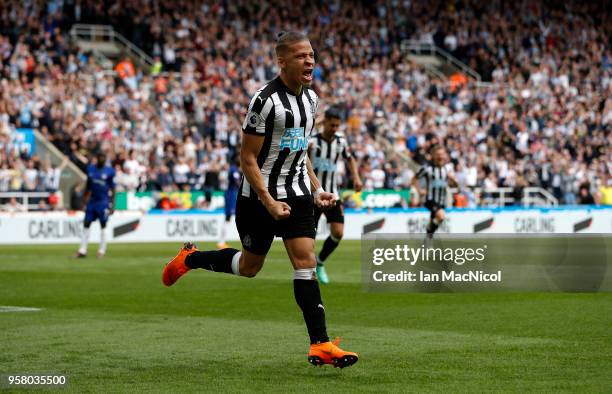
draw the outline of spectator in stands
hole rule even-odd
[[[12,171],[9,167],[8,162],[4,162],[0,163],[0,192],[7,192],[10,190],[10,186],[12,175]]]
[[[578,203],[582,205],[593,205],[595,204],[595,200],[593,196],[590,191],[590,185],[587,183],[582,183],[584,184],[580,185],[579,192]]]
[[[26,212],[28,208],[23,205],[23,204],[19,203],[15,197],[11,197],[8,203],[7,203],[2,206],[2,211],[10,213]]]
[[[70,210],[77,211],[83,210],[84,206],[84,200],[83,202],[84,194],[84,188],[82,183],[78,182],[71,188],[70,199]]]
[[[39,184],[39,191],[54,192],[58,191],[60,187],[61,175],[64,169],[68,164],[68,160],[66,157],[59,166],[52,165],[49,159],[45,160],[42,165],[41,169],[39,172],[40,181]]]
[[[602,184],[599,189],[600,196],[600,204],[603,205],[612,205],[612,177],[608,176],[605,183]]]
[[[27,160],[26,168],[23,173],[23,181],[22,185],[23,191],[36,191],[38,187],[38,183],[39,179],[38,170],[35,166],[34,160]]]
[[[116,65],[115,70],[118,76],[123,82],[127,86],[134,92],[137,88],[136,70],[133,63],[129,57],[125,57]]]

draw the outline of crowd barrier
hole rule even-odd
[[[507,208],[449,209],[446,220],[438,230],[442,233],[491,233],[504,234],[527,233],[612,233],[612,207],[579,206],[573,207],[538,208]],[[153,211],[147,213],[137,212],[117,212],[111,217],[106,229],[109,242],[178,242],[187,240],[200,241],[217,241],[225,218],[222,211]],[[51,212],[0,214],[0,244],[78,243],[82,232],[83,213]],[[344,239],[360,239],[362,234],[375,233],[424,233],[430,214],[424,209],[373,209],[369,210],[346,210]],[[227,230],[227,240],[239,240],[233,219]],[[319,225],[318,238],[327,237],[328,229],[323,216]],[[99,237],[100,225],[93,223],[90,240],[95,243]]]

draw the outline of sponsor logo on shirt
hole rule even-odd
[[[297,128],[286,128],[280,140],[279,145],[280,150],[288,149],[292,152],[303,151],[308,149],[308,138],[305,137],[304,129],[302,126]]]

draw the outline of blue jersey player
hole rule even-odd
[[[97,257],[103,257],[106,250],[106,245],[105,228],[110,215],[112,214],[115,189],[114,179],[115,171],[110,167],[105,165],[106,161],[105,155],[100,152],[96,157],[96,164],[90,164],[87,168],[87,183],[84,198],[86,205],[84,224],[84,228],[80,247],[76,256],[81,258],[86,256],[91,224],[94,221],[98,220],[101,226],[100,241]]]
[[[226,242],[226,234],[227,228],[231,219],[235,214],[237,197],[241,182],[242,174],[241,176],[239,160],[235,159],[230,166],[228,172],[228,184],[225,193],[225,220],[221,229],[220,238],[219,242],[217,245],[218,248],[226,248],[230,246]]]

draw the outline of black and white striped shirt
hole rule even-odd
[[[265,184],[269,192],[274,199],[280,199],[311,194],[306,162],[309,140],[311,136],[315,121],[315,116],[318,105],[318,97],[312,89],[304,87],[298,96],[294,95],[284,84],[278,76],[255,93],[250,103],[247,115],[243,125],[243,132],[249,134],[260,135],[264,137],[263,145],[257,159],[258,164]],[[240,192],[242,196],[256,198],[256,193],[250,186],[247,179],[243,177]]]
[[[447,204],[448,175],[446,167],[438,167],[430,165],[424,165],[417,171],[416,176],[426,190],[427,191],[426,202],[429,201],[436,203],[444,208]]]
[[[325,191],[333,193],[338,197],[337,182],[337,170],[338,160],[341,156],[345,160],[351,159],[352,155],[351,151],[345,138],[335,135],[330,142],[326,141],[321,134],[317,134],[312,138],[311,149],[311,160],[314,171],[322,186]]]

